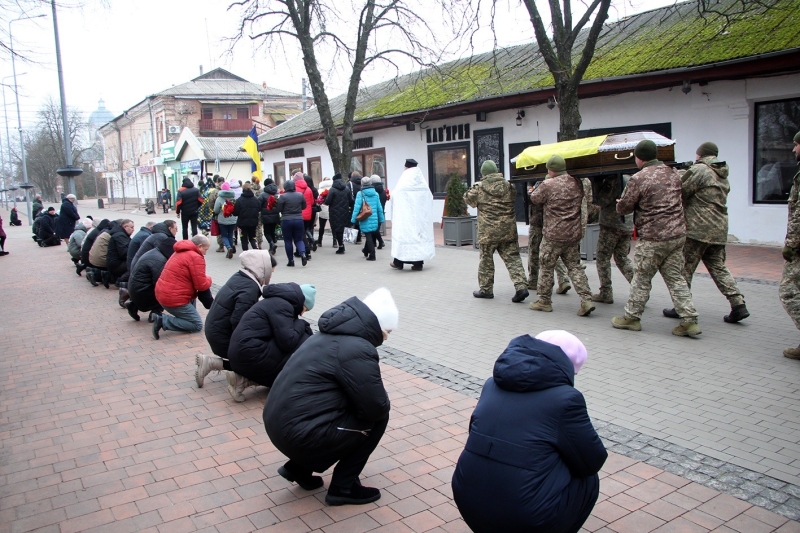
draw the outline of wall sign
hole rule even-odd
[[[431,127],[426,130],[426,140],[428,144],[442,142],[449,142],[467,139],[470,139],[470,123],[451,126],[444,125],[440,127]]]
[[[304,150],[304,148],[299,148],[295,149],[285,150],[285,158],[287,159],[294,158],[305,157]]]
[[[492,160],[497,166],[499,173],[504,173],[504,159],[503,132],[503,128],[493,128],[491,129],[475,130],[474,135],[475,173],[476,179],[480,179],[481,174],[480,170],[483,163],[488,160]]]

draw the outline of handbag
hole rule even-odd
[[[369,218],[373,214],[370,206],[366,200],[363,200],[361,208],[356,218],[357,221],[363,221]]]
[[[219,224],[217,220],[212,218],[210,226],[210,232],[211,236],[217,236],[221,235]]]
[[[343,237],[344,242],[349,243],[355,243],[359,231],[354,228],[344,228]]]

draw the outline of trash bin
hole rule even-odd
[[[98,198],[97,201],[98,207],[99,209],[103,209],[104,207],[104,203],[102,198]]]
[[[580,244],[580,250],[581,258],[588,261],[592,261],[596,259],[596,255],[600,229],[599,224],[587,224],[585,235]]]

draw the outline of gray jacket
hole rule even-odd
[[[287,191],[280,195],[277,201],[277,210],[281,215],[283,220],[303,220],[302,212],[306,207],[306,201],[302,193],[294,191]]]
[[[214,213],[217,217],[218,224],[229,225],[235,225],[238,220],[237,216],[232,215],[225,217],[222,210],[226,200],[230,200],[232,203],[235,202],[235,192],[228,190],[221,190],[218,195],[213,210]]]

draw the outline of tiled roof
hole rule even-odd
[[[245,137],[197,137],[198,142],[200,143],[204,151],[207,160],[215,160],[218,149],[219,160],[223,161],[244,160],[250,160],[250,156],[245,152],[240,152],[239,149],[244,142]]]
[[[221,68],[215,69],[188,82],[171,87],[158,93],[160,95],[182,97],[212,97],[229,98],[235,96],[255,97],[261,100],[271,97],[300,97],[301,95],[269,86],[265,88],[259,84],[249,82]]]
[[[687,2],[641,13],[606,25],[598,41],[594,57],[584,77],[584,82],[683,68],[690,68],[800,48],[800,26],[797,22],[800,0],[762,0],[750,3],[746,13],[733,16],[726,27],[724,17],[713,13],[699,14],[697,2]],[[387,117],[458,104],[551,88],[553,80],[534,42],[465,58],[360,89],[355,122]],[[317,109],[313,108],[260,135],[259,142],[263,143],[320,131],[322,127]],[[344,112],[345,94],[331,99],[330,106],[335,121],[341,125]],[[721,0],[713,9],[726,13],[740,11],[743,2],[739,0]],[[585,30],[576,43],[576,50],[582,49]]]

